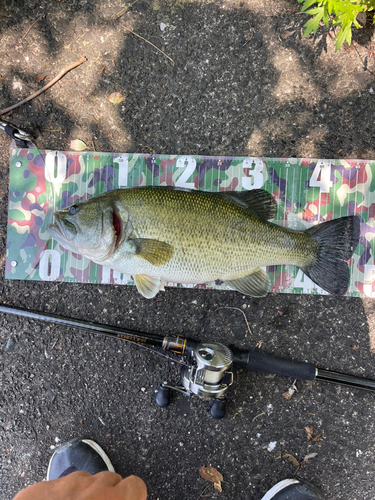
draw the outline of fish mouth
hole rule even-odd
[[[76,227],[70,222],[64,219],[57,213],[55,213],[55,223],[50,225],[49,225],[48,229],[52,229],[56,236],[59,236],[64,239],[68,241],[72,241],[76,237],[77,233]]]
[[[112,214],[113,222],[113,227],[115,234],[115,240],[114,249],[116,250],[118,247],[122,239],[123,233],[123,221],[117,208],[118,207],[114,207],[113,210]]]

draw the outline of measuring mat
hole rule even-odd
[[[293,229],[302,230],[319,223],[344,216],[357,214],[362,222],[360,242],[350,262],[351,280],[347,295],[375,297],[375,263],[374,259],[375,241],[375,161],[355,160],[332,160],[285,158],[220,157],[51,151],[32,149],[11,149],[6,274],[6,279],[135,285],[132,277],[93,263],[85,257],[65,250],[46,232],[47,225],[53,223],[53,211],[114,189],[138,186],[174,186],[216,192],[230,190],[240,191],[262,188],[271,193],[277,201],[277,215],[274,223]],[[274,293],[294,293],[327,294],[316,285],[299,269],[293,266],[269,266],[267,270]],[[191,285],[169,284],[175,286],[214,289],[229,289],[224,283],[217,281],[203,285]]]

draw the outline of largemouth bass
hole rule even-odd
[[[268,276],[260,267],[264,266],[290,264],[297,266],[318,285],[333,295],[346,294],[350,276],[346,261],[350,259],[358,243],[360,234],[360,222],[357,216],[344,217],[314,226],[304,231],[294,231],[268,222],[276,215],[276,204],[271,194],[260,189],[243,192],[225,192],[213,193],[167,187],[137,187],[111,191],[65,208],[55,212],[55,223],[48,226],[49,233],[65,248],[89,258],[94,262],[133,276],[138,290],[145,298],[152,298],[169,282],[197,284],[220,280],[241,293],[255,297],[265,296],[270,288]]]

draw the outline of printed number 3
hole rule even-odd
[[[243,169],[245,174],[245,169],[249,170],[249,176],[242,176],[242,187],[247,190],[258,189],[263,186],[263,161],[258,158],[246,158],[243,162]]]

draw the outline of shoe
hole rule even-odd
[[[297,479],[287,479],[278,483],[274,486],[263,496],[261,500],[324,500],[323,493],[315,486],[308,482]]]
[[[89,439],[79,438],[75,438],[61,445],[54,453],[50,461],[47,473],[47,480],[53,480],[67,475],[75,471],[85,471],[91,474],[95,474],[102,471],[108,471],[115,472],[112,463],[102,448],[95,442]]]

